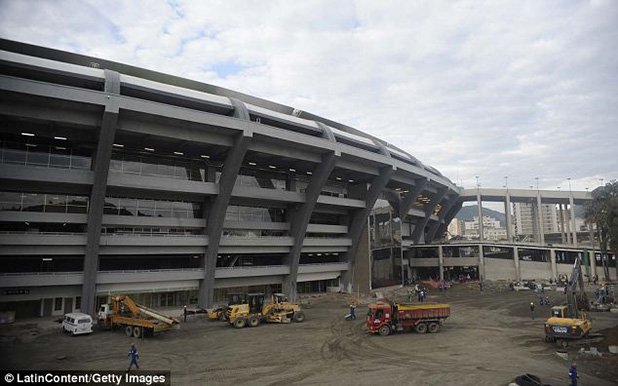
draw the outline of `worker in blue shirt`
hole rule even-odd
[[[574,361],[569,369],[569,376],[571,380],[571,386],[577,386],[577,379],[579,378],[577,373],[576,364]]]
[[[130,362],[129,367],[127,371],[130,371],[133,365],[135,365],[136,369],[139,369],[138,358],[139,360],[139,354],[136,347],[134,343],[133,342],[129,351],[128,355],[130,358]]]

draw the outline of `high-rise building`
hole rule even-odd
[[[538,226],[538,218],[537,205],[532,203],[518,203],[513,204],[514,211],[513,215],[514,217],[515,233],[518,235],[535,235],[539,233]],[[549,233],[555,233],[559,231],[558,224],[558,213],[555,205],[549,204],[541,204],[541,210],[542,230],[544,234]]]

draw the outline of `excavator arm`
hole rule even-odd
[[[578,318],[578,310],[589,310],[589,303],[584,288],[584,284],[581,266],[581,260],[579,255],[575,260],[570,280],[567,285],[567,312],[569,318]]]

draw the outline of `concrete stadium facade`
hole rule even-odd
[[[344,125],[297,109],[218,87],[131,66],[7,40],[0,40],[0,116],[1,124],[0,191],[0,307],[18,304],[18,315],[50,315],[77,310],[93,314],[98,302],[111,293],[148,294],[152,306],[177,306],[193,301],[206,308],[222,298],[226,291],[265,289],[283,291],[293,298],[300,292],[322,290],[331,287],[362,291],[369,288],[367,218],[378,198],[386,199],[411,226],[411,243],[429,242],[442,233],[461,205],[460,189],[438,171],[391,144]]]

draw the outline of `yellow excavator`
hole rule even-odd
[[[281,293],[274,293],[270,302],[264,303],[265,295],[262,293],[249,293],[246,297],[246,303],[227,306],[226,315],[226,319],[229,324],[237,328],[242,328],[246,326],[252,327],[256,327],[262,322],[278,323],[303,322],[305,319],[305,315],[299,304],[288,302],[286,296]]]
[[[582,339],[587,336],[592,328],[592,325],[585,312],[589,310],[589,303],[585,293],[581,267],[581,259],[577,257],[573,266],[573,270],[571,276],[571,280],[566,283],[566,287],[567,305],[555,306],[551,308],[551,316],[545,323],[545,340],[548,342],[555,342],[561,347],[566,348],[570,340]]]

